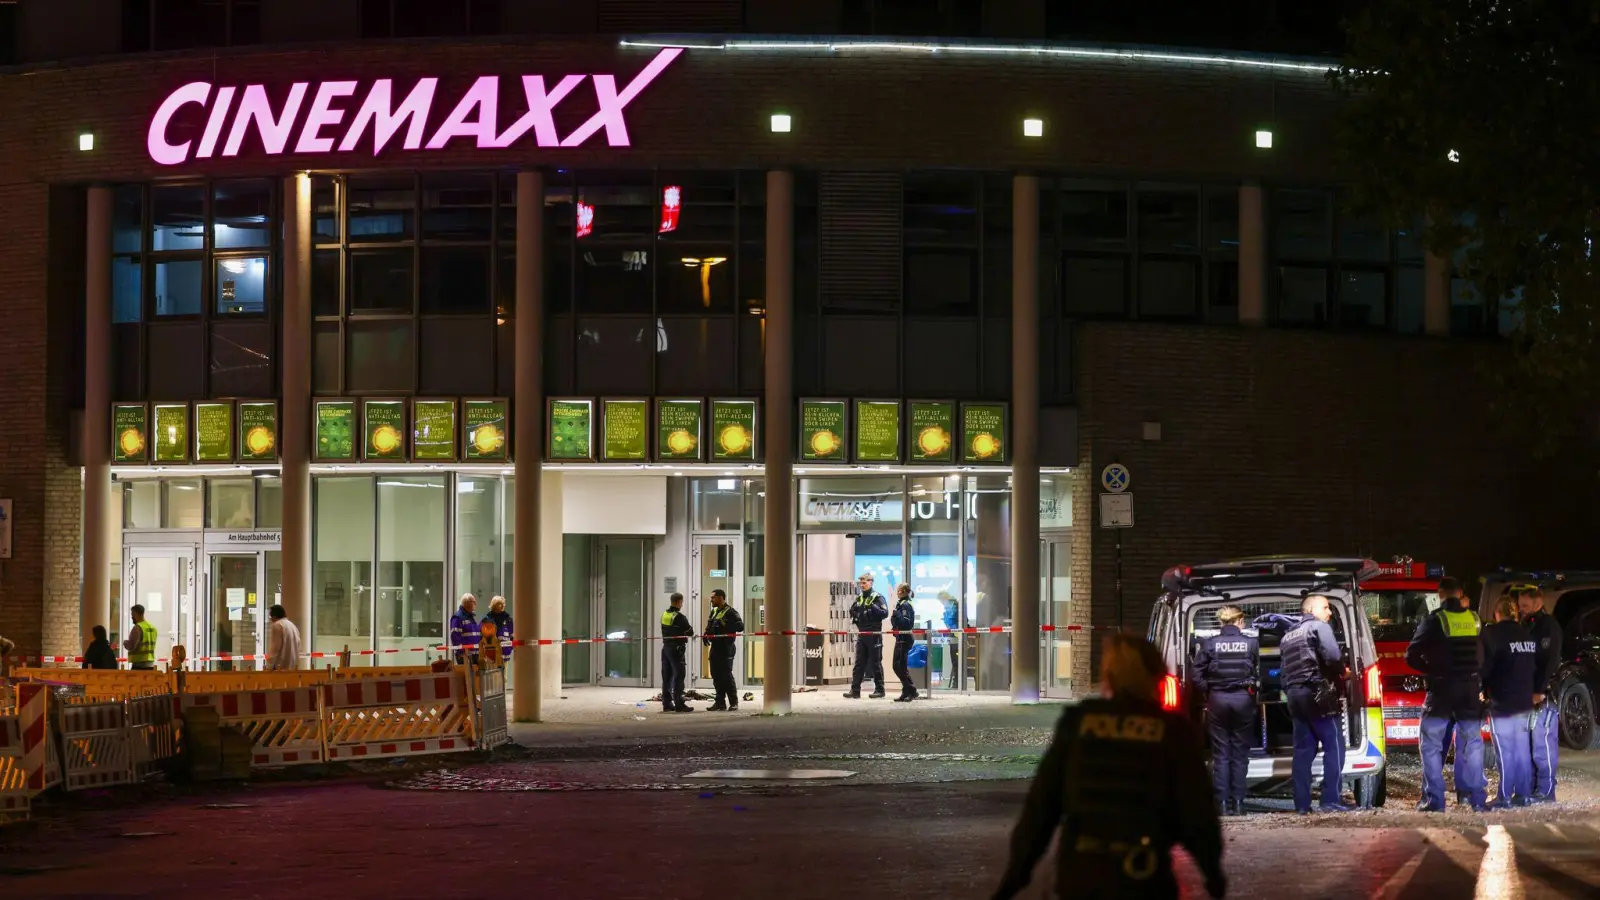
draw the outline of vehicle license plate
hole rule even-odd
[[[1419,725],[1389,725],[1386,729],[1387,737],[1393,739],[1417,739],[1419,736]]]

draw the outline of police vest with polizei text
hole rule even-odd
[[[1086,703],[1075,731],[1062,739],[1070,740],[1063,810],[1078,833],[1091,834],[1110,840],[1138,840],[1160,829],[1154,818],[1165,805],[1166,779],[1151,776],[1171,765],[1166,744],[1167,722],[1158,710],[1136,711],[1106,702]]]
[[[1207,685],[1214,690],[1233,690],[1254,685],[1256,681],[1256,674],[1250,662],[1250,640],[1242,634],[1232,635],[1221,635],[1208,639],[1210,660],[1205,676]]]
[[[1481,674],[1479,651],[1481,623],[1476,614],[1470,611],[1454,612],[1442,609],[1437,613],[1445,636],[1449,652],[1450,675],[1457,677],[1475,677]]]

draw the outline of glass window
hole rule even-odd
[[[1328,271],[1320,267],[1300,267],[1286,266],[1279,269],[1280,285],[1278,320],[1286,324],[1323,324],[1327,321],[1328,289]]]
[[[206,338],[201,322],[191,320],[192,321],[146,325],[146,388],[150,397],[168,400],[186,400],[199,399],[204,396],[205,374],[204,354],[198,350]]]
[[[332,176],[313,176],[312,185],[313,240],[318,243],[336,243],[340,237],[338,210],[338,194],[339,182]]]
[[[734,308],[734,263],[731,243],[723,245],[703,244],[697,246],[675,241],[672,245],[662,244],[662,264],[658,270],[659,293],[657,300],[660,312],[683,313],[712,311],[727,312]]]
[[[582,312],[646,312],[652,309],[653,280],[651,266],[654,237],[657,232],[659,208],[652,180],[641,183],[607,186],[583,186],[578,193],[579,202],[592,213],[590,233],[577,239],[576,269],[574,273],[577,309]],[[612,176],[613,181],[624,181],[623,176]]]
[[[1425,222],[1419,218],[1397,231],[1397,241],[1398,257],[1401,261],[1410,262],[1419,262],[1423,260],[1425,255]]]
[[[444,641],[447,617],[456,607],[444,591],[445,521],[448,511],[445,476],[387,476],[378,476],[378,543],[375,628],[377,650],[400,650],[384,658],[389,665],[416,665],[425,662],[425,654],[414,650],[418,639]]]
[[[945,250],[915,249],[907,247],[905,253],[904,297],[907,311],[956,315],[975,315],[977,311],[977,295],[974,277],[977,257],[976,250]]]
[[[314,479],[315,503],[315,557],[313,581],[313,618],[310,641],[315,652],[336,653],[348,645],[352,649],[372,649],[372,560],[374,548],[374,497],[373,478],[365,476],[320,476]]]
[[[1340,273],[1340,324],[1346,327],[1383,328],[1388,322],[1387,297],[1387,273],[1383,271],[1369,271],[1346,269]]]
[[[1206,247],[1214,251],[1237,251],[1239,244],[1239,192],[1237,188],[1216,188],[1206,191]]]
[[[1145,318],[1192,318],[1197,314],[1199,267],[1197,259],[1146,259],[1141,260],[1139,266],[1139,315]]]
[[[414,236],[415,190],[411,177],[382,176],[376,177],[350,178],[347,182],[348,239],[351,243],[364,242],[388,242],[409,240]]]
[[[348,255],[349,281],[348,304],[351,314],[367,312],[398,313],[410,313],[414,310],[413,251],[409,248],[351,251]]]
[[[905,369],[902,385],[906,395],[936,397],[979,397],[980,330],[971,319],[950,318],[926,319],[906,318],[904,327]],[[1009,335],[1009,323],[994,323],[989,330]],[[1006,352],[1006,365],[1010,365],[1009,352]]]
[[[490,309],[490,247],[446,246],[434,247],[424,246],[422,253],[421,307],[424,314],[455,314],[488,313]]]
[[[142,265],[139,257],[114,257],[112,261],[112,323],[129,323],[141,321],[142,316]]]
[[[903,181],[903,238],[907,246],[947,246],[976,247],[978,240],[979,216],[978,212],[979,180],[972,175],[960,173],[906,175]]]
[[[274,394],[273,364],[273,326],[264,320],[214,321],[210,326],[210,395],[214,397],[265,397]]]
[[[404,392],[412,389],[414,369],[412,320],[352,320],[347,324],[348,346],[348,381],[346,387],[349,392]]]
[[[493,392],[495,371],[494,336],[495,325],[488,317],[463,319],[447,318],[427,320],[421,328],[419,388],[424,394],[447,395],[485,395]]]
[[[315,393],[331,395],[340,393],[341,353],[340,327],[338,322],[318,322],[313,325],[313,389]]]
[[[313,315],[318,316],[337,316],[340,311],[340,251],[335,249],[313,251],[312,258],[311,284]]]
[[[205,190],[202,185],[187,186],[157,186],[151,188],[152,228],[151,251],[191,250],[203,249],[205,240],[204,225]]]
[[[1487,316],[1484,302],[1476,285],[1471,280],[1457,277],[1451,280],[1450,290],[1451,294],[1450,329],[1452,334],[1475,335],[1485,333]]]
[[[659,318],[656,362],[657,378],[657,393],[698,395],[734,392],[736,388],[737,360],[733,355],[736,321],[730,316],[679,317]]]
[[[1126,314],[1126,260],[1122,257],[1069,257],[1062,262],[1062,295],[1063,313],[1067,316],[1120,316]]]
[[[967,532],[965,585],[963,607],[964,625],[973,627],[1012,626],[1010,584],[1011,564],[1009,524],[1011,516],[1011,493],[1009,475],[971,476],[967,481]],[[1009,689],[1011,634],[987,634],[965,641],[964,652],[967,669],[975,678],[967,687],[974,690],[992,691]],[[1023,639],[1038,640],[1031,635]]]
[[[271,242],[272,225],[271,182],[264,180],[226,181],[216,183],[212,208],[214,248],[241,248],[268,247]]]
[[[1236,261],[1228,260],[1211,260],[1208,265],[1208,298],[1207,321],[1220,324],[1236,324],[1238,317],[1238,302],[1239,292],[1238,265]]]
[[[490,598],[507,592],[509,586],[502,586],[500,497],[501,485],[499,477],[461,475],[458,482],[456,500],[455,594],[471,592],[478,598],[480,619],[488,610]]]
[[[495,265],[495,310],[497,317],[502,319],[514,315],[515,307],[516,283],[515,271],[516,267],[514,246],[500,245],[497,251]],[[552,289],[560,292],[554,295],[558,298],[562,309],[567,308],[570,283],[554,284],[551,279],[553,269],[570,276],[570,259],[562,252],[556,252],[545,256],[546,274],[546,302],[552,299]],[[556,256],[561,262],[556,266],[552,266],[552,256]],[[551,308],[547,305],[547,313]]]
[[[157,261],[154,266],[153,285],[155,316],[167,316],[200,315],[202,304],[201,300],[203,272],[201,260],[183,260],[179,261]]]
[[[488,241],[490,237],[494,198],[492,177],[488,175],[444,175],[427,177],[424,181],[422,234],[424,238],[458,241]]]
[[[730,172],[698,171],[694,172],[661,172],[658,177],[656,201],[660,207],[658,226],[665,223],[665,208],[669,190],[676,188],[679,211],[675,227],[665,231],[658,229],[660,242],[668,244],[702,245],[709,244],[722,248],[722,255],[728,255],[736,238],[738,225],[737,188],[735,174]],[[696,255],[663,248],[663,254],[670,257]]]
[[[161,527],[161,505],[162,483],[155,480],[134,480],[127,483],[123,496],[123,511],[122,524],[125,529],[152,529]]]
[[[1081,188],[1070,186],[1060,193],[1061,238],[1067,246],[1114,249],[1125,246],[1128,233],[1128,205],[1126,189],[1120,186],[1087,185]]]
[[[143,191],[141,187],[135,185],[119,187],[115,191],[113,200],[112,245],[113,253],[137,253],[143,249]]]
[[[1425,329],[1424,312],[1425,277],[1423,268],[1418,266],[1400,266],[1397,275],[1396,306],[1396,329],[1403,334],[1423,334]]]
[[[1313,190],[1283,190],[1276,193],[1277,205],[1274,221],[1274,234],[1276,254],[1279,258],[1317,260],[1329,258],[1332,253],[1332,211],[1331,196],[1327,191]]]
[[[906,501],[909,518],[910,565],[905,580],[912,586],[916,627],[951,628],[958,626],[963,593],[960,541],[963,504],[960,475],[927,475],[911,477]],[[956,689],[959,685],[958,661],[961,642],[960,635],[933,636],[930,679],[933,690]],[[879,588],[888,594],[892,586],[884,585]]]
[[[665,337],[664,324],[645,317],[593,317],[578,320],[576,389],[589,394],[650,394],[653,361]]]
[[[904,514],[904,483],[900,476],[834,476],[830,477],[803,477],[799,479],[799,526],[804,529],[845,530],[888,524],[898,529]]]
[[[213,479],[209,481],[209,510],[207,528],[226,530],[247,530],[255,527],[255,479],[251,478],[236,479]]]
[[[1142,190],[1137,194],[1138,236],[1140,252],[1196,252],[1199,248],[1200,204],[1198,190]]]
[[[694,531],[739,531],[741,522],[743,496],[740,479],[728,478],[695,478],[690,480],[692,520]]]
[[[1069,473],[1046,473],[1040,477],[1040,527],[1044,530],[1068,528],[1073,525],[1072,493],[1075,476]]]
[[[162,482],[165,493],[165,501],[162,519],[162,528],[195,529],[203,527],[204,500],[201,479],[179,479]]]
[[[514,241],[516,237],[516,175],[512,173],[502,173],[496,177],[498,209],[497,238],[503,241]],[[570,190],[566,190],[567,201],[570,205]],[[547,226],[547,238],[550,233]]]
[[[218,259],[215,264],[215,281],[214,285],[215,311],[217,315],[262,314],[266,312],[267,273],[267,258],[263,256]]]
[[[1351,214],[1340,215],[1339,258],[1381,262],[1390,259],[1389,232],[1381,220],[1370,217]]]
[[[256,527],[264,529],[276,529],[282,527],[282,481],[279,476],[259,475],[255,478],[257,490]]]

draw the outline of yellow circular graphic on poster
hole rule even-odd
[[[719,434],[718,443],[724,452],[731,455],[738,455],[749,451],[751,447],[751,434],[742,424],[731,424],[724,427]]]
[[[810,448],[813,454],[819,457],[828,457],[836,454],[842,446],[842,442],[838,436],[829,430],[822,430],[813,434],[810,440]]]
[[[257,426],[250,429],[245,436],[244,442],[247,453],[253,457],[267,456],[274,447],[274,439],[272,432],[264,426]]]
[[[994,435],[987,433],[979,433],[972,438],[971,445],[972,455],[978,459],[985,459],[995,456],[1000,450],[1000,441]]]
[[[371,438],[371,447],[376,454],[387,456],[398,452],[402,445],[402,438],[399,432],[392,425],[383,425],[373,431]]]
[[[471,445],[476,453],[484,455],[490,455],[498,452],[505,442],[505,435],[494,424],[483,424],[472,432]]]
[[[118,440],[118,445],[123,456],[129,458],[138,458],[143,454],[145,447],[144,437],[137,428],[128,428],[121,433]]]
[[[947,452],[951,445],[951,438],[949,433],[942,427],[934,425],[923,429],[917,436],[917,445],[922,454],[932,457],[940,456]]]
[[[667,441],[667,450],[674,455],[685,455],[694,451],[697,442],[695,436],[685,429],[677,429],[669,434]]]

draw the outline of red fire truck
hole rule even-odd
[[[1384,698],[1383,715],[1385,735],[1389,747],[1415,747],[1418,743],[1422,707],[1426,694],[1426,684],[1423,676],[1405,662],[1406,650],[1422,619],[1440,607],[1438,585],[1444,574],[1443,567],[1419,563],[1403,557],[1392,563],[1380,564],[1380,574],[1361,585],[1363,608],[1368,618],[1376,645]]]

